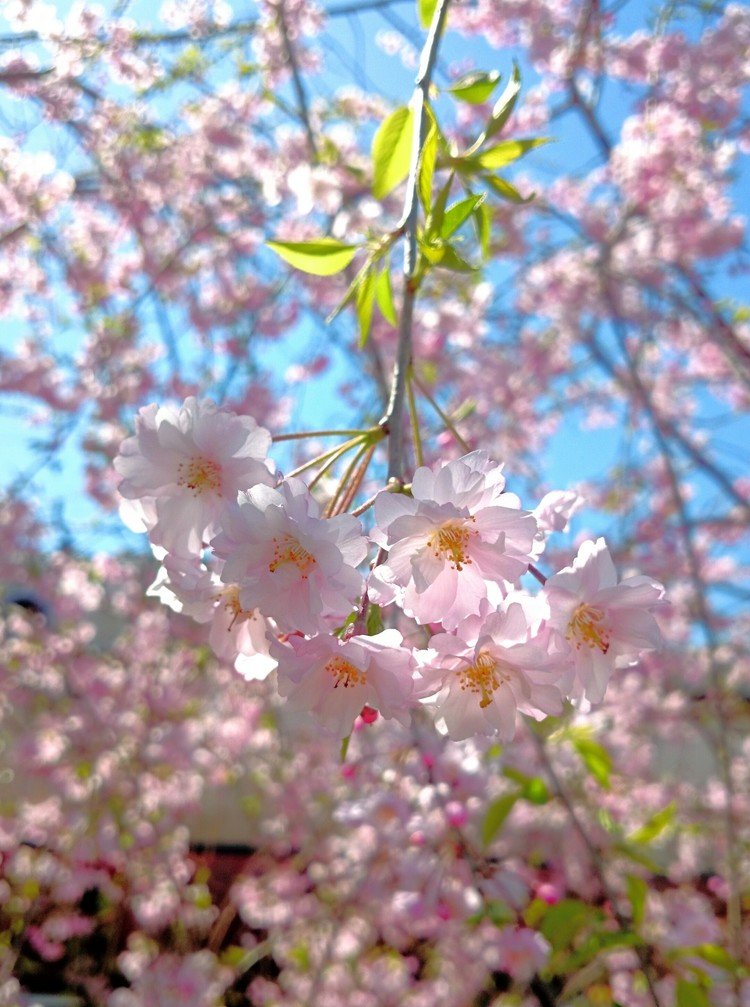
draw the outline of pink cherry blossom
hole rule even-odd
[[[157,519],[149,530],[151,541],[170,550],[198,552],[202,543],[218,531],[218,520],[224,509],[235,501],[237,492],[258,484],[272,485],[274,465],[266,457],[271,441],[268,431],[258,426],[253,418],[218,409],[213,402],[189,397],[179,409],[154,404],[141,408],[136,421],[136,435],[123,443],[114,467],[122,477],[120,493],[128,499],[144,500],[152,504]]]
[[[528,615],[520,603],[509,599],[502,610],[490,612],[479,626],[477,619],[470,619],[459,625],[456,634],[438,634],[431,638],[428,650],[419,655],[419,695],[433,704],[436,716],[443,721],[450,737],[456,741],[478,735],[498,735],[501,740],[511,740],[515,733],[517,711],[526,712],[538,718],[562,712],[562,696],[558,682],[561,672],[560,665],[549,656],[541,638],[534,637]]]
[[[570,693],[574,698],[582,696],[595,703],[601,702],[614,667],[634,662],[643,652],[659,648],[661,640],[659,628],[651,612],[664,597],[664,588],[656,581],[646,576],[630,576],[619,582],[611,556],[603,538],[582,543],[572,565],[558,572],[546,582],[544,593],[550,609],[549,626],[564,638],[569,647],[569,659],[575,671],[575,681]]]
[[[225,562],[221,574],[222,582],[239,586],[239,602],[244,610],[257,609],[265,616],[274,620],[282,632],[300,632],[311,635],[320,629],[324,620],[339,624],[353,611],[363,585],[363,578],[356,568],[366,556],[367,543],[358,520],[347,513],[328,519],[320,518],[320,510],[301,479],[288,479],[275,489],[261,485],[239,495],[239,507],[226,514],[222,531],[211,543],[214,553]]]
[[[349,734],[355,719],[365,706],[378,711],[386,719],[395,718],[403,724],[408,724],[412,704],[414,660],[410,651],[402,646],[402,636],[397,630],[385,630],[375,636],[355,636],[343,641],[331,635],[322,635],[311,640],[291,636],[288,647],[276,646],[272,652],[279,662],[278,679],[279,692],[286,697],[290,709],[314,714],[324,730],[342,739]]]
[[[220,562],[212,570],[195,558],[171,554],[164,557],[164,562],[147,593],[158,598],[169,607],[190,617],[200,623],[210,622],[209,643],[217,657],[234,663],[236,669],[247,679],[264,679],[276,668],[276,662],[269,654],[269,635],[274,633],[276,627],[256,610],[245,610],[240,603],[238,585],[225,585],[219,576]]]
[[[374,570],[370,579],[370,596],[382,605],[395,601],[419,623],[441,623],[447,629],[455,629],[461,620],[478,612],[482,600],[492,595],[499,601],[509,582],[516,582],[528,567],[537,529],[533,515],[521,509],[517,496],[503,492],[505,483],[501,465],[493,463],[485,451],[477,451],[431,470],[424,466],[415,472],[410,495],[383,492],[376,501],[373,540],[389,553],[385,562]]]

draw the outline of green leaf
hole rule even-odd
[[[628,875],[626,880],[627,892],[631,905],[633,925],[637,928],[643,923],[648,886],[646,882],[640,877],[633,875]]]
[[[342,764],[345,762],[347,754],[350,741],[351,735],[347,735],[346,737],[342,739],[340,750],[340,761]]]
[[[504,777],[512,780],[520,785],[519,797],[532,803],[540,805],[547,803],[550,799],[550,794],[546,782],[540,777],[531,777],[511,767],[506,767],[503,772]]]
[[[677,981],[676,990],[676,1007],[711,1007],[709,998],[706,991],[696,984],[687,980],[681,979]]]
[[[441,268],[449,269],[451,271],[464,273],[475,272],[478,268],[469,262],[460,255],[452,245],[446,244],[442,251],[443,253],[440,259],[436,264]]]
[[[320,238],[312,241],[304,242],[268,241],[267,245],[285,261],[294,267],[307,273],[319,276],[329,276],[340,272],[349,265],[357,251],[357,246],[348,245],[332,238]]]
[[[356,312],[360,330],[359,341],[360,348],[365,345],[370,332],[374,303],[376,278],[373,269],[368,269],[362,276],[356,292]]]
[[[397,327],[397,317],[393,297],[390,271],[386,266],[380,273],[377,278],[375,286],[375,296],[376,302],[380,311],[383,316],[393,327]]]
[[[579,931],[591,920],[595,920],[595,910],[591,907],[580,901],[572,899],[564,899],[549,908],[540,926],[540,931],[549,941],[555,950],[568,946]]]
[[[488,99],[500,80],[500,74],[496,71],[487,72],[473,71],[463,76],[447,89],[457,98],[472,105],[482,104]]]
[[[572,739],[573,745],[589,773],[599,783],[601,787],[608,790],[611,786],[610,777],[612,766],[612,761],[611,757],[605,748],[591,737],[577,736]]]
[[[426,213],[429,213],[432,203],[432,190],[435,167],[439,144],[439,133],[433,118],[430,124],[420,155],[418,179],[418,189],[420,198]]]
[[[370,603],[367,613],[366,620],[366,630],[368,636],[373,636],[381,632],[384,628],[382,617],[381,609],[378,605]]]
[[[472,217],[476,232],[483,260],[487,259],[489,255],[492,217],[492,210],[485,202],[476,207],[472,213]]]
[[[408,174],[411,154],[413,127],[413,116],[411,108],[403,106],[396,109],[381,125],[374,136],[372,145],[373,175],[373,183],[372,190],[375,197],[381,199],[388,195]]]
[[[445,213],[447,202],[453,184],[454,176],[451,172],[446,182],[440,191],[428,216],[425,227],[425,234],[429,237],[439,234],[441,229]]]
[[[549,142],[549,138],[536,137],[517,140],[506,140],[476,155],[475,160],[483,169],[494,169],[501,168],[517,160],[529,151]]]
[[[531,202],[535,197],[534,191],[525,197],[510,183],[506,180],[498,176],[492,176],[488,175],[483,177],[486,182],[498,196],[508,201],[519,205]]]
[[[449,238],[462,226],[476,208],[484,202],[486,195],[485,193],[478,195],[472,195],[454,204],[446,210],[440,230],[440,236],[443,238]]]
[[[698,956],[712,965],[733,973],[737,971],[738,963],[726,949],[716,944],[705,943],[699,945],[688,947],[683,947],[679,949],[681,955],[688,957]]]
[[[427,28],[430,26],[435,9],[437,5],[437,0],[417,0],[417,7],[420,24],[423,28]]]
[[[643,826],[632,833],[627,837],[629,842],[644,845],[650,843],[665,831],[673,821],[676,813],[676,803],[672,802],[663,809],[651,816]]]
[[[496,799],[489,805],[482,824],[482,840],[485,845],[489,845],[502,827],[518,798],[518,793],[504,795]]]
[[[519,65],[514,62],[513,72],[503,92],[499,97],[493,109],[490,120],[484,132],[477,142],[476,147],[480,146],[493,136],[501,132],[511,115],[516,104],[521,87],[521,79]]]

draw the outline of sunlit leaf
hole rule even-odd
[[[641,844],[647,844],[651,842],[663,833],[670,825],[673,821],[676,813],[676,802],[672,802],[649,818],[645,824],[628,836],[628,840],[632,843]]]
[[[348,245],[332,238],[320,238],[312,241],[304,242],[268,241],[267,245],[289,264],[305,273],[321,276],[328,276],[340,272],[349,265],[357,251],[357,246]]]
[[[481,104],[489,98],[500,80],[500,74],[496,71],[487,72],[479,71],[473,71],[463,76],[452,85],[448,89],[455,97],[470,104]]]
[[[363,275],[357,289],[356,298],[356,312],[359,325],[359,347],[364,346],[370,333],[374,303],[376,278],[373,270],[369,269]]]
[[[472,195],[454,204],[446,210],[440,230],[440,234],[442,238],[449,238],[459,229],[470,216],[475,209],[485,200],[486,195],[483,193],[478,195]]]
[[[490,120],[477,145],[479,146],[503,130],[514,109],[521,89],[521,79],[519,65],[514,62],[513,72],[504,90],[495,103]]]
[[[417,0],[417,5],[419,20],[422,27],[427,28],[430,26],[435,9],[437,5],[437,0]]]
[[[482,825],[482,840],[485,845],[489,845],[501,829],[518,798],[518,793],[504,795],[493,801],[487,809]]]
[[[384,318],[393,326],[397,327],[397,316],[393,298],[390,270],[386,267],[380,273],[377,278],[375,286],[375,298],[379,309]]]
[[[531,202],[535,197],[535,193],[533,192],[526,196],[522,196],[518,189],[505,179],[498,176],[492,176],[488,175],[482,177],[497,195],[506,200],[518,205]]]
[[[381,199],[388,195],[408,174],[411,154],[413,127],[413,114],[409,107],[403,106],[396,109],[381,125],[374,136],[372,145],[373,179],[372,191],[376,198]]]
[[[639,927],[642,923],[644,918],[646,899],[648,891],[648,887],[645,881],[641,878],[634,875],[628,875],[626,882],[628,897],[631,903],[632,919],[635,927]]]
[[[517,160],[529,151],[549,142],[549,138],[537,137],[524,139],[506,140],[474,156],[478,164],[485,169],[495,169],[503,167]]]
[[[432,200],[432,190],[435,166],[438,152],[439,140],[439,133],[436,125],[432,119],[421,151],[418,178],[418,189],[421,201],[426,213],[430,211]]]
[[[573,745],[589,773],[605,789],[610,789],[611,784],[610,779],[612,764],[611,756],[603,746],[591,737],[577,736],[572,739]]]

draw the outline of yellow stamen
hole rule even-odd
[[[463,691],[467,690],[480,696],[480,708],[485,709],[493,700],[493,694],[501,684],[509,681],[509,676],[500,663],[487,651],[482,650],[477,656],[474,664],[458,670],[460,687]]]
[[[185,487],[193,491],[194,495],[198,496],[208,492],[219,492],[221,488],[221,466],[212,460],[200,457],[191,458],[189,462],[181,462],[178,466],[178,485]]]
[[[307,579],[309,572],[316,563],[314,556],[307,551],[293,536],[287,534],[281,537],[273,539],[274,553],[273,558],[269,566],[269,571],[273,573],[281,566],[285,564],[293,564],[299,569],[303,579]]]
[[[238,620],[243,620],[253,617],[255,610],[244,610],[241,605],[239,594],[239,587],[236,585],[231,585],[219,594],[218,597],[222,602],[224,608],[228,611],[232,613],[232,618],[227,630],[230,631]]]
[[[347,660],[341,657],[334,657],[329,660],[324,669],[335,678],[334,690],[341,685],[345,688],[353,687],[366,684],[367,678],[366,673],[357,668]]]
[[[584,644],[591,649],[598,648],[604,655],[608,652],[610,644],[609,630],[604,621],[604,615],[602,611],[592,606],[581,603],[575,610],[568,624],[565,638],[574,643],[576,649],[580,649]]]
[[[472,564],[472,560],[468,553],[469,542],[476,533],[473,529],[467,528],[465,524],[453,521],[442,525],[428,540],[427,545],[433,552],[436,558],[442,558],[448,561],[453,568],[459,571],[466,565]],[[468,519],[474,521],[473,517]]]

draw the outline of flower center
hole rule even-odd
[[[268,567],[271,573],[275,573],[280,566],[287,564],[295,565],[301,573],[302,578],[306,580],[309,572],[316,563],[314,556],[307,551],[292,535],[285,535],[281,537],[274,537],[273,541],[274,551],[273,558]]]
[[[448,522],[435,531],[433,535],[428,539],[427,545],[433,552],[435,556],[449,562],[451,567],[459,571],[466,565],[472,564],[472,560],[468,553],[469,540],[477,533],[473,530],[466,527],[464,523]]]
[[[610,644],[609,630],[605,623],[604,614],[600,609],[582,603],[575,610],[568,624],[565,638],[574,643],[578,651],[584,644],[591,649],[598,648],[604,655],[608,652]]]
[[[232,620],[227,628],[229,632],[238,620],[243,621],[254,616],[255,610],[244,610],[241,605],[240,601],[238,585],[232,585],[227,588],[218,596],[226,610],[232,613]]]
[[[211,460],[199,456],[178,464],[178,485],[183,486],[193,491],[194,495],[198,496],[208,492],[219,492],[221,488],[221,468],[219,464]]]
[[[474,663],[467,667],[457,670],[462,691],[469,691],[480,696],[479,706],[484,710],[492,701],[494,691],[503,683],[509,681],[509,675],[505,672],[500,664],[488,651],[482,650],[477,656]]]
[[[353,687],[366,684],[367,678],[366,674],[344,658],[338,656],[330,659],[325,666],[325,670],[335,678],[334,689],[341,685],[345,688]]]

